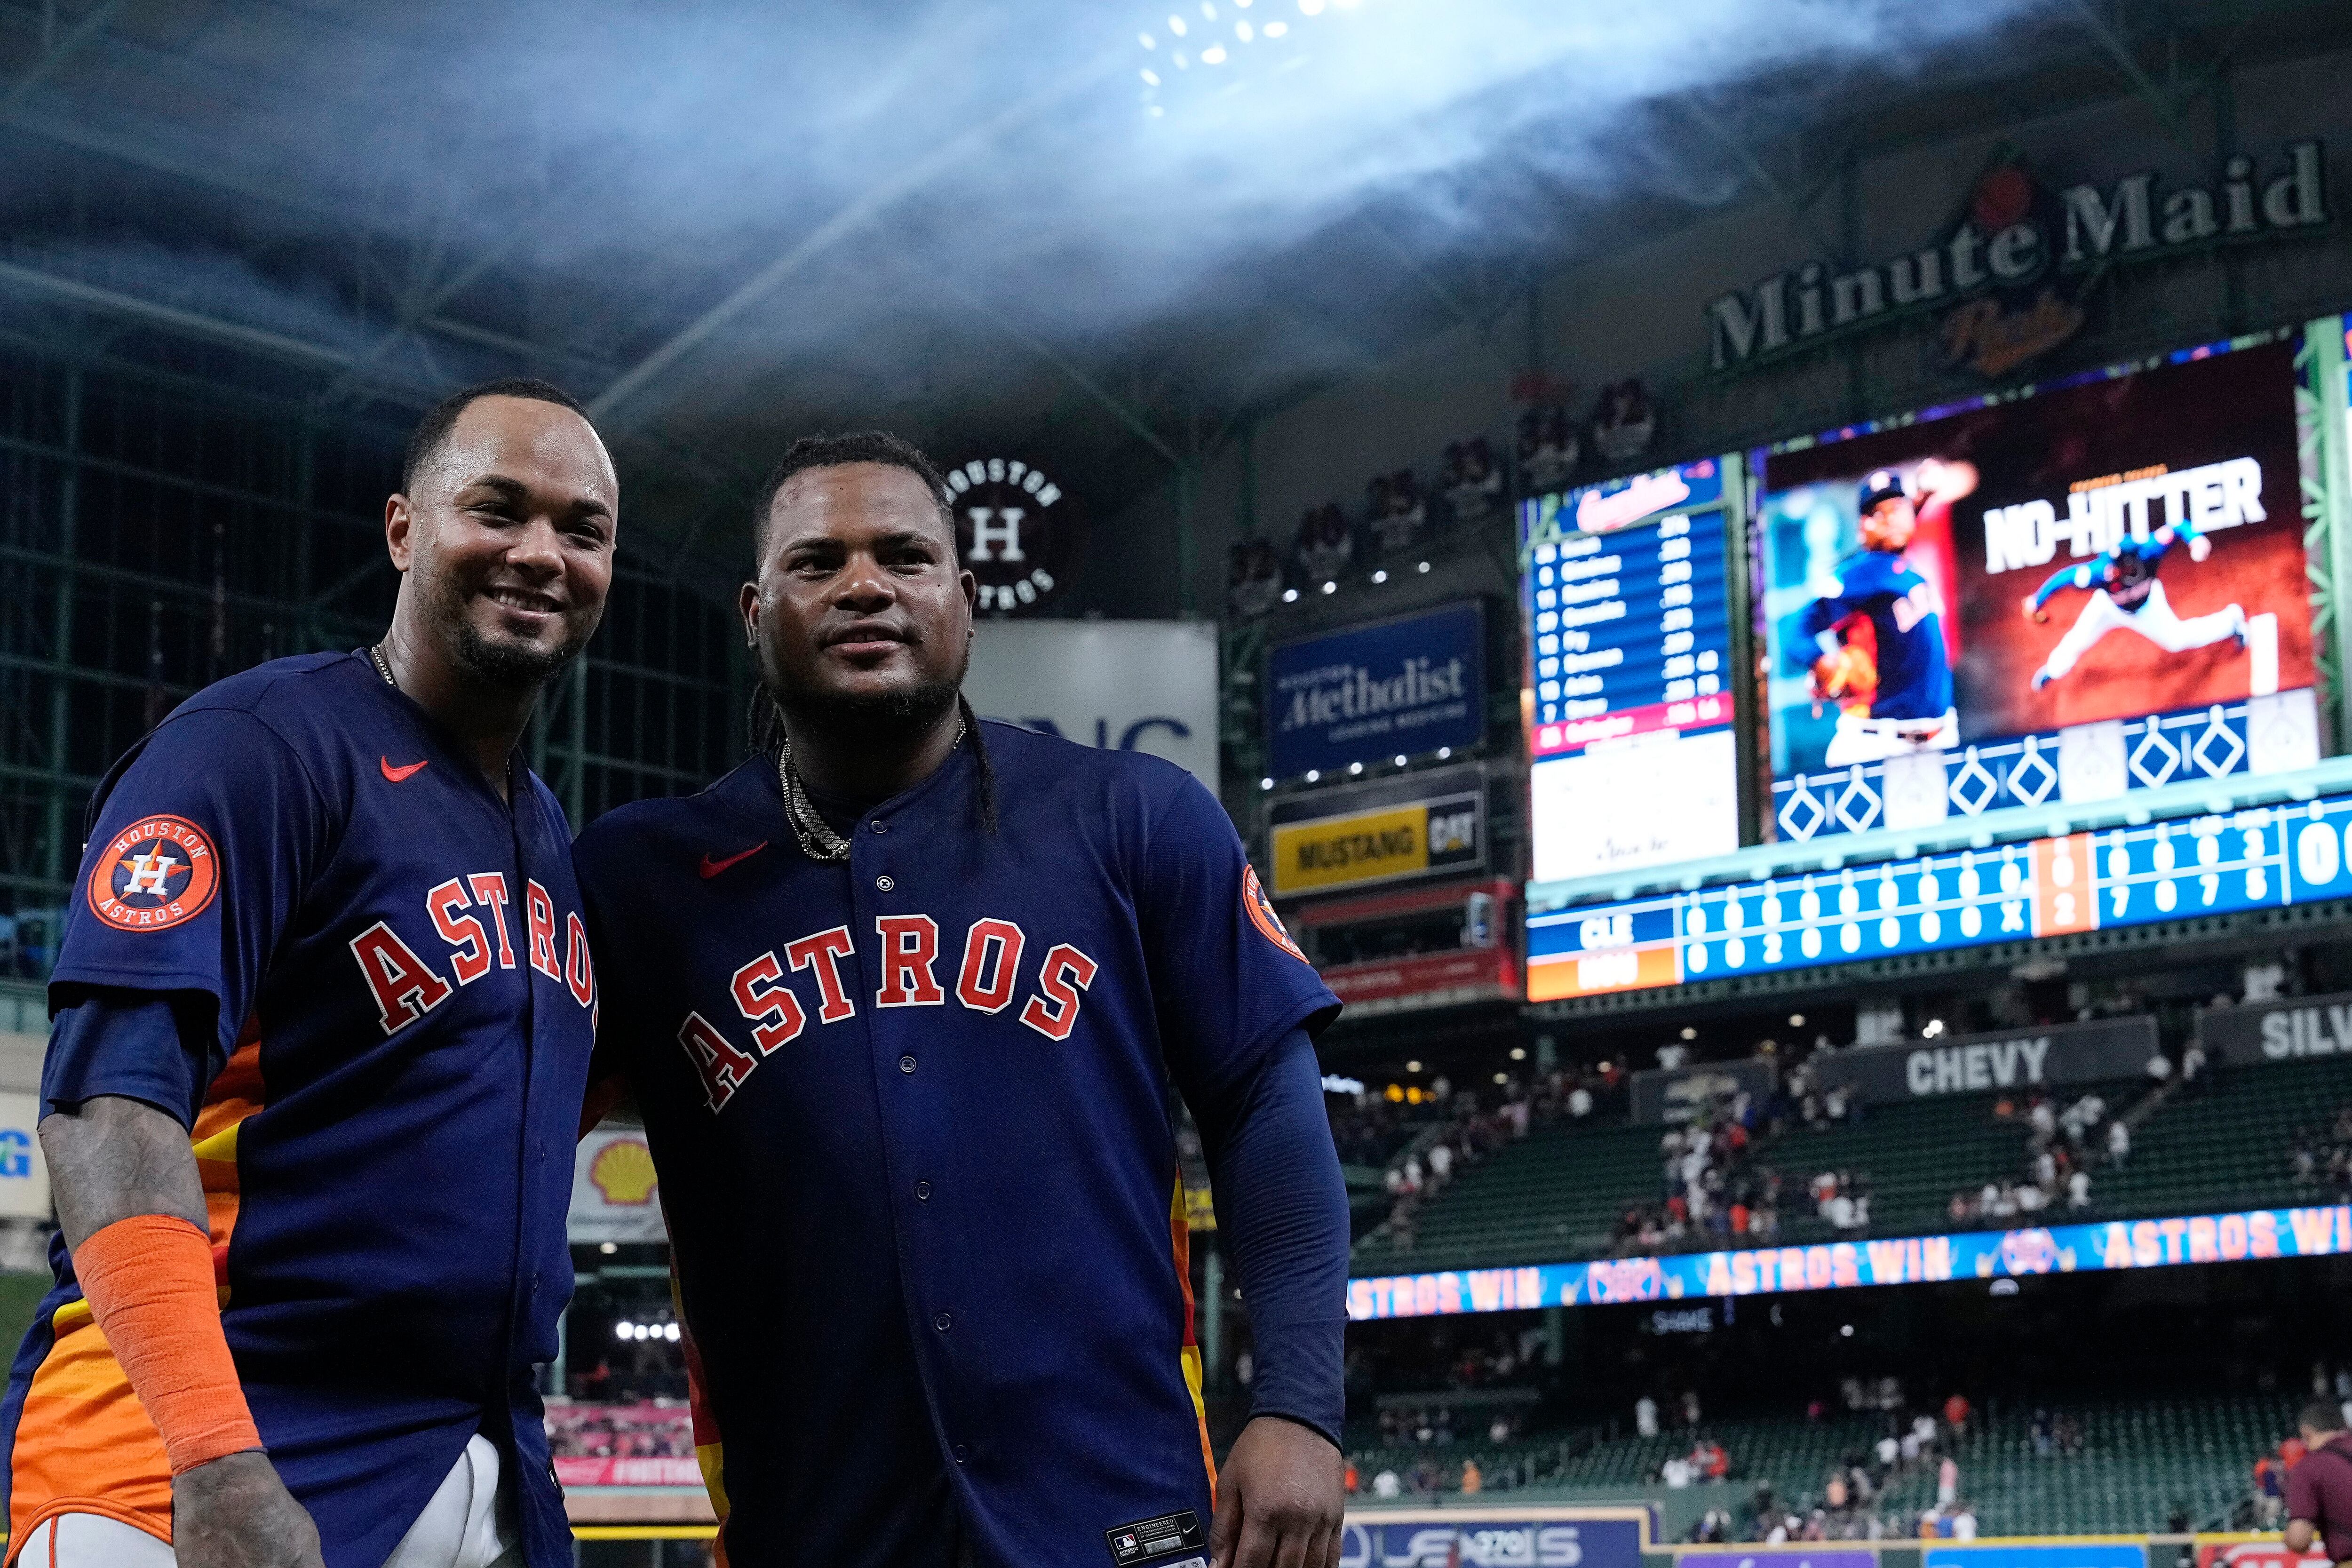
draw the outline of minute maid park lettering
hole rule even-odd
[[[2091,182],[2066,187],[2056,197],[2058,233],[2050,233],[2024,203],[2015,219],[1986,233],[1974,217],[1962,221],[1948,240],[1874,264],[1839,270],[1834,263],[1814,260],[1719,297],[1706,305],[1712,371],[1724,373],[1783,358],[1849,331],[1884,325],[2001,290],[2023,289],[2052,272],[2082,276],[2115,264],[2174,257],[2216,245],[2252,242],[2321,229],[2328,224],[2323,142],[2311,138],[2287,145],[2279,162],[2260,166],[2243,154],[2229,159],[2217,184],[2166,190],[2154,172],[2137,173],[2103,189]],[[2053,292],[2016,317],[2011,333],[2032,340],[2000,353],[1977,340],[2004,325],[1956,318],[1948,335],[1955,355],[1994,375],[2071,334],[2082,319],[2080,308]]]

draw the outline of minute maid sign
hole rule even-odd
[[[1964,211],[1943,238],[1909,253],[1852,268],[1817,259],[1717,297],[1705,306],[1712,371],[1719,374],[1776,361],[1846,334],[1942,310],[1944,348],[1954,363],[1998,377],[2071,337],[2085,319],[2079,297],[2087,281],[2111,265],[2177,257],[2210,247],[2317,232],[2330,223],[2322,141],[2292,142],[2268,160],[2232,156],[2209,184],[2166,188],[2153,171],[2135,174],[2104,185],[2084,182],[2051,195],[2038,187],[2014,153],[1999,159],[1979,177]]]

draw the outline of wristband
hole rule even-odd
[[[71,1254],[76,1274],[100,1329],[161,1437],[173,1476],[236,1452],[261,1448],[222,1326],[210,1237],[184,1217],[143,1214],[116,1221],[89,1237]]]

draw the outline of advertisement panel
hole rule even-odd
[[[1517,945],[1511,939],[1508,917],[1516,889],[1508,880],[1490,879],[1398,890],[1306,906],[1292,918],[1290,926],[1326,983],[1356,1016],[1488,1001],[1521,999]]]
[[[48,1175],[36,1131],[40,1116],[39,1096],[29,1092],[0,1092],[0,1216],[45,1220],[51,1218],[52,1207]]]
[[[1160,621],[979,621],[975,622],[971,660],[963,689],[977,713],[1101,748],[1145,751],[1184,766],[1213,792],[1218,787],[1217,649],[1215,627],[1208,623]]]
[[[2148,1568],[2148,1555],[2145,1542],[2139,1539],[2053,1542],[1994,1543],[1987,1544],[1935,1542],[1924,1545],[1921,1568]]]
[[[705,1486],[697,1458],[674,1457],[557,1457],[552,1461],[557,1479],[564,1487],[673,1487],[700,1489]]]
[[[2045,1026],[2010,1032],[1947,1037],[1934,1041],[1853,1048],[1815,1056],[1811,1066],[1822,1085],[1849,1085],[1865,1103],[1900,1103],[1914,1100],[2041,1085],[2062,1085],[2139,1076],[2159,1044],[2155,1018],[2142,1016]]]
[[[2323,1551],[2315,1550],[2300,1557],[2286,1551],[2280,1537],[2275,1535],[2254,1540],[2241,1536],[2199,1537],[2196,1543],[2196,1568],[2332,1568],[2331,1561]]]
[[[1705,1115],[1717,1102],[1744,1090],[1759,1100],[1770,1094],[1775,1079],[1771,1065],[1759,1059],[1750,1058],[1728,1062],[1705,1064],[1674,1069],[1654,1068],[1634,1073],[1629,1079],[1633,1121],[1682,1125]]]
[[[1580,1510],[1526,1506],[1488,1510],[1468,1508],[1356,1510],[1344,1520],[1338,1559],[1340,1568],[1638,1568],[1649,1533],[1647,1510],[1614,1509]]]
[[[2295,998],[2200,1013],[2196,1023],[2198,1037],[2217,1065],[2240,1066],[2352,1054],[2352,993]]]
[[[1678,984],[1697,978],[1802,968],[1903,953],[1980,945],[2352,897],[2352,795],[2332,795],[2300,804],[2260,806],[2222,814],[1743,881],[1528,916],[1529,1001]]]
[[[1638,1302],[2023,1277],[2060,1273],[2352,1254],[2352,1205],[2333,1205],[1811,1245],[1354,1279],[1348,1283],[1348,1313],[1352,1320],[1475,1313],[1557,1306]]]
[[[645,1134],[641,1129],[601,1129],[588,1134],[578,1143],[568,1226],[569,1239],[575,1244],[662,1242],[667,1238],[657,1194],[657,1178]]]
[[[1480,604],[1473,602],[1281,645],[1269,651],[1266,714],[1269,770],[1277,778],[1309,776],[1342,771],[1350,764],[1475,748],[1485,735],[1484,613]]]
[[[1726,478],[1738,475],[1737,458],[1706,460],[1528,501],[1521,506],[1522,605],[1528,637],[1528,687],[1522,697],[1529,753],[1533,880],[1543,882],[1728,853],[1738,842],[1730,580],[1724,516]]]
[[[1427,877],[1454,875],[1484,868],[1486,858],[1484,781],[1477,769],[1447,770],[1343,790],[1318,792],[1276,803],[1270,810],[1270,889],[1276,898],[1332,893]]]
[[[1758,454],[1773,825],[1784,839],[1934,823],[2012,805],[2106,800],[2174,781],[2308,767],[2319,755],[2309,594],[2305,572],[2292,342],[2273,342],[2228,352],[2189,351],[2153,368],[2100,373],[2025,397],[1980,399],[1906,421]]]

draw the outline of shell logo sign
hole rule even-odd
[[[647,1144],[639,1138],[621,1138],[608,1143],[595,1154],[590,1165],[589,1179],[608,1204],[623,1206],[640,1206],[649,1202],[658,1179]]]

